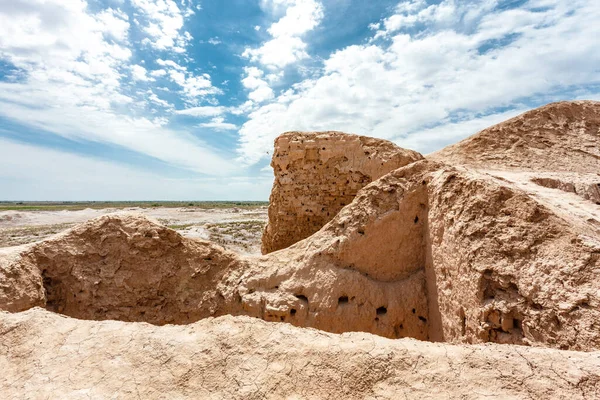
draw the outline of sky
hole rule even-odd
[[[274,177],[269,164],[276,136],[292,130],[337,130],[377,137],[427,154],[530,109],[558,100],[600,99],[600,1],[580,0],[203,0],[0,0],[0,200],[267,200]]]

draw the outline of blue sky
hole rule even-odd
[[[600,2],[585,0],[377,1],[351,0],[0,0],[0,200],[267,200],[273,178],[269,164],[273,140],[280,133],[291,130],[339,130],[389,139],[401,146],[429,153],[524,111],[560,99],[600,99]]]

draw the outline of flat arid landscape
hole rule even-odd
[[[1,204],[3,246],[0,250],[0,330],[2,348],[0,386],[6,398],[310,398],[351,399],[444,398],[585,399],[600,398],[600,198],[600,101],[556,102],[492,126],[460,142],[426,156],[384,140],[338,132],[286,132],[275,140],[271,165],[275,176],[268,209],[265,203],[95,204]]]
[[[42,240],[77,224],[100,216],[120,211],[138,213],[153,219],[187,237],[194,237],[213,241],[227,248],[241,253],[260,254],[260,240],[267,218],[267,202],[44,202],[0,202],[0,248],[30,243]]]

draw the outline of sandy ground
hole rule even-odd
[[[267,206],[248,209],[233,208],[204,209],[191,207],[181,208],[133,208],[117,209],[113,208],[103,209],[88,209],[73,211],[68,210],[54,211],[0,211],[0,247],[16,246],[41,240],[87,220],[111,213],[124,211],[144,214],[173,229],[185,236],[210,240],[220,244],[229,249],[242,254],[260,254],[260,243],[262,232],[267,220]]]

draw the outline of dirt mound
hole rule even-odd
[[[566,220],[536,196],[507,181],[476,171],[457,168],[445,168],[436,172],[429,185],[429,229],[438,301],[445,341],[530,344],[581,350],[600,349],[600,284],[595,277],[600,270],[600,235],[577,222],[575,217]],[[562,192],[558,191],[553,196],[562,196]]]
[[[328,222],[345,206],[351,203],[357,193],[362,187],[391,171],[423,158],[420,154],[414,151],[400,148],[389,141],[338,132],[287,132],[276,138],[271,165],[274,171],[275,179],[270,198],[269,213],[269,221],[262,238],[262,253],[266,254],[289,246],[313,234]]]
[[[429,156],[430,159],[456,164],[464,164],[489,169],[497,168],[502,169],[507,168],[523,170],[588,173],[598,174],[600,170],[600,102],[592,101],[565,101],[551,104],[535,109],[486,129],[454,145],[449,146]]]
[[[600,397],[600,354],[496,345],[474,346],[458,346],[406,340],[391,340],[362,333],[336,335],[243,317],[209,318],[191,325],[158,327],[146,324],[105,321],[84,321],[67,318],[39,309],[34,309],[23,313],[1,315],[2,349],[0,384],[4,398],[144,398],[278,399],[283,398],[331,399],[466,398],[515,398],[591,399]]]

